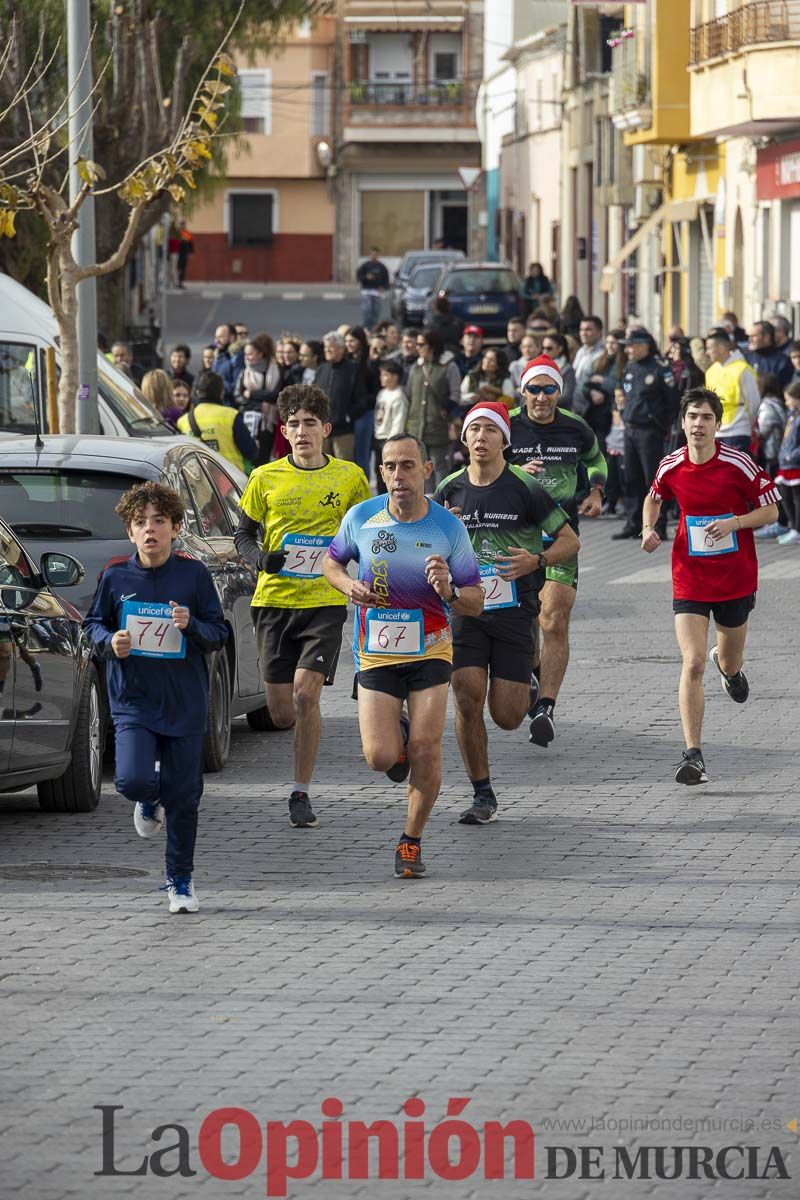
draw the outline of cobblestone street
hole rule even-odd
[[[405,789],[369,773],[361,756],[348,653],[344,654],[335,688],[325,691],[323,742],[313,797],[321,828],[295,832],[285,816],[292,735],[254,733],[239,720],[226,770],[206,777],[195,878],[203,909],[196,918],[170,918],[162,892],[163,842],[136,838],[129,804],[116,796],[109,774],[97,812],[75,817],[40,814],[33,790],[0,801],[2,918],[3,1195],[21,1200],[264,1196],[264,1162],[245,1180],[218,1183],[200,1163],[196,1138],[205,1114],[227,1105],[251,1110],[259,1122],[305,1120],[320,1128],[322,1101],[338,1096],[344,1121],[406,1121],[401,1105],[414,1095],[426,1102],[426,1130],[444,1120],[449,1097],[471,1098],[461,1117],[482,1134],[484,1121],[529,1121],[536,1133],[536,1179],[486,1183],[482,1166],[467,1181],[443,1182],[427,1167],[424,1180],[305,1179],[287,1183],[289,1196],[399,1198],[551,1195],[558,1200],[630,1195],[685,1200],[731,1193],[748,1200],[798,1196],[797,1179],[739,1183],[701,1179],[613,1181],[614,1146],[743,1145],[781,1148],[790,1175],[800,1174],[789,1121],[797,1117],[798,939],[797,713],[800,700],[793,620],[800,577],[800,552],[770,544],[760,550],[761,586],[745,661],[753,695],[743,709],[731,703],[708,668],[705,740],[709,785],[688,790],[672,782],[682,746],[677,710],[678,653],[673,637],[667,550],[648,558],[634,544],[609,541],[620,524],[606,520],[584,529],[570,669],[556,710],[557,739],[547,752],[527,744],[527,730],[489,735],[501,820],[483,829],[455,823],[469,793],[450,719],[444,749],[444,787],[424,840],[429,878],[414,884],[392,878],[393,848],[403,823]],[[99,1105],[116,1105],[116,1167],[129,1173],[158,1148],[151,1131],[176,1122],[188,1128],[192,1175],[95,1177],[103,1158]],[[546,1180],[547,1146],[603,1146],[607,1179]],[[163,1156],[167,1171],[178,1167],[175,1152]],[[621,1122],[653,1122],[630,1132]]]

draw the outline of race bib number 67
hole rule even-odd
[[[387,610],[371,608],[367,610],[365,621],[365,653],[370,654],[390,656],[395,655],[399,656],[422,655],[424,651],[424,631],[422,610]]]
[[[125,601],[122,607],[122,628],[131,634],[131,655],[164,659],[184,659],[186,654],[186,644],[182,633],[172,622],[172,610],[170,604],[150,603],[135,601]]]

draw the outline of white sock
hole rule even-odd
[[[310,784],[300,783],[296,781],[293,783],[292,790],[294,792],[302,792],[310,797]]]

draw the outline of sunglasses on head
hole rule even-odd
[[[546,396],[551,397],[560,391],[559,387],[555,384],[541,385],[527,384],[523,390],[528,394],[535,396],[542,393]]]

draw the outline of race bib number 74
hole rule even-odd
[[[186,644],[182,633],[172,622],[172,610],[170,604],[150,603],[135,601],[125,601],[122,607],[122,626],[131,636],[131,655],[167,659],[184,659],[186,652]]]

